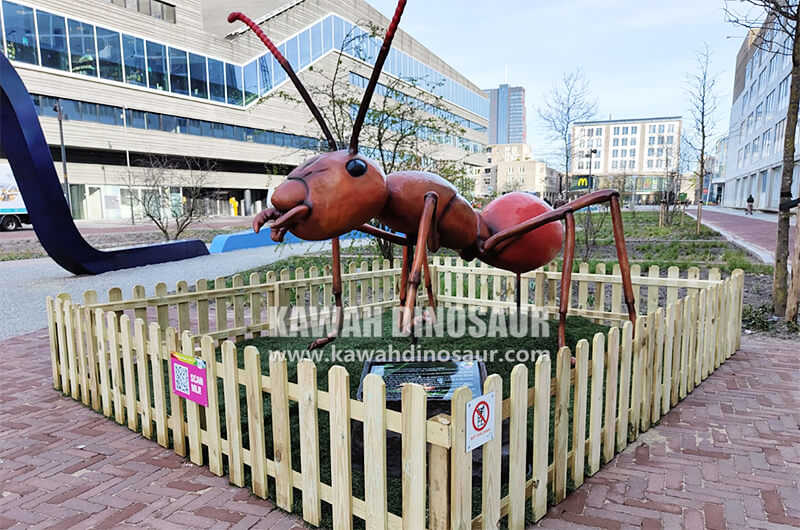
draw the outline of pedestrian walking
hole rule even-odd
[[[753,215],[753,213],[754,197],[750,193],[748,197],[746,200],[747,206],[746,210],[746,214]]]

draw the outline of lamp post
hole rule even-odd
[[[66,153],[63,128],[63,112],[60,97],[52,109],[57,113],[59,125],[60,141],[60,145],[64,183],[64,191],[70,212],[70,216],[72,216],[72,208],[71,197],[68,179],[67,168]]]
[[[592,160],[593,154],[597,154],[597,149],[593,148],[591,149],[590,149],[587,156],[589,159],[589,168],[588,179],[590,188],[590,192],[594,187],[594,186],[592,182],[591,183],[592,173]]]

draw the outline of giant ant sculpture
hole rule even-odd
[[[459,251],[463,259],[476,259],[517,274],[517,299],[519,304],[520,275],[545,265],[556,257],[564,239],[564,230],[559,220],[565,220],[566,232],[559,312],[559,347],[565,344],[565,326],[575,245],[575,211],[594,204],[609,203],[615,242],[629,318],[635,322],[636,314],[619,202],[619,193],[614,190],[598,190],[555,209],[535,196],[524,193],[511,193],[495,199],[481,212],[475,211],[450,183],[438,175],[417,171],[402,171],[385,175],[376,162],[359,153],[359,135],[406,3],[400,0],[388,27],[354,123],[349,149],[340,150],[325,121],[289,63],[256,23],[241,13],[230,13],[228,22],[241,21],[251,28],[279,62],[320,126],[331,152],[317,155],[296,168],[272,194],[272,207],[257,214],[252,225],[256,232],[270,220],[272,240],[281,241],[288,231],[305,240],[332,240],[333,292],[337,309],[338,330],[311,343],[309,350],[321,347],[334,340],[341,331],[343,322],[342,289],[339,236],[355,229],[403,246],[403,263],[400,289],[401,329],[408,331],[412,326],[417,293],[423,270],[430,305],[436,308],[427,261],[427,251],[435,252],[442,246]],[[367,224],[374,218],[403,236]]]

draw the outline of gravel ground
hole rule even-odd
[[[101,300],[105,300],[107,291],[110,287],[120,287],[126,296],[130,296],[133,286],[139,284],[146,287],[148,294],[152,294],[155,284],[164,281],[172,290],[178,281],[185,280],[191,284],[202,278],[213,278],[268,264],[284,258],[309,252],[320,252],[330,248],[328,241],[297,244],[287,244],[206,256],[176,262],[116,271],[94,276],[73,276],[48,258],[19,260],[0,262],[0,340],[46,327],[45,299],[49,295],[54,296],[60,293],[69,293],[73,299],[80,300],[84,291],[92,289],[98,292]],[[353,244],[364,244],[369,240],[356,240]]]

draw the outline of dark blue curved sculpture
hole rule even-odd
[[[0,53],[0,143],[9,161],[38,239],[51,258],[64,268],[74,274],[96,274],[121,269],[180,260],[209,254],[203,241],[191,240],[110,251],[101,251],[87,243],[75,226],[32,100],[18,74],[5,56]]]

